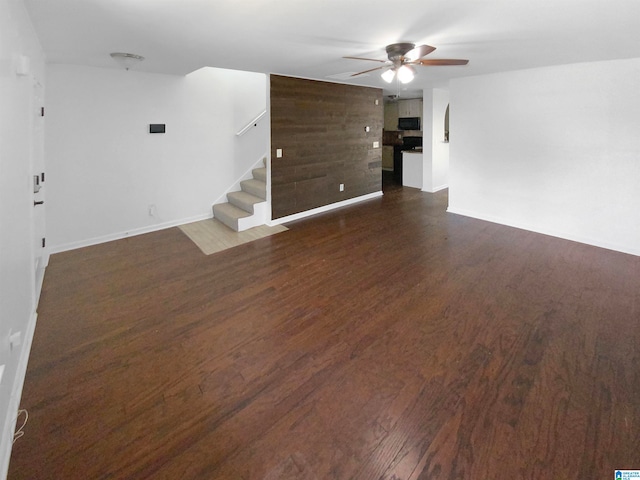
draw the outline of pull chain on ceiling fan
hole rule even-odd
[[[384,65],[356,73],[350,76],[352,77],[378,70],[383,70],[381,76],[387,83],[391,83],[395,78],[402,83],[408,83],[412,81],[416,72],[414,65],[430,66],[466,65],[470,61],[463,59],[435,59],[431,60],[422,58],[435,50],[437,48],[427,45],[416,46],[412,43],[396,43],[386,46],[388,60],[383,60],[358,57],[342,57],[346,59],[364,60],[384,63]]]

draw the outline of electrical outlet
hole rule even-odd
[[[156,215],[156,208],[155,204],[150,204],[148,207],[148,215],[152,217],[155,217]]]
[[[4,363],[3,365],[0,365],[0,383],[1,383],[5,367]]]
[[[339,186],[339,191],[342,192],[344,191],[344,185],[342,182]]]
[[[276,149],[276,158],[282,158],[283,154],[283,153],[282,149]]]
[[[373,148],[379,148],[379,143],[380,142],[377,141],[373,142]]]

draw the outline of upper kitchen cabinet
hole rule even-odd
[[[422,118],[423,103],[422,99],[409,99],[405,100],[398,100],[398,116],[402,118],[405,117],[418,117]]]

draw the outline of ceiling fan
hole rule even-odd
[[[435,50],[437,48],[427,45],[416,46],[412,43],[395,43],[386,46],[386,51],[388,56],[388,60],[383,60],[348,56],[342,58],[349,59],[364,60],[384,63],[384,65],[356,73],[350,76],[352,77],[378,70],[383,70],[381,76],[386,82],[391,83],[396,77],[402,83],[408,83],[412,81],[415,75],[415,70],[414,65],[431,66],[466,65],[470,61],[462,59],[433,59],[431,60],[422,58]]]

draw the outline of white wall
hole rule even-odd
[[[13,435],[15,416],[18,408],[32,331],[35,326],[36,294],[34,264],[34,241],[32,233],[34,216],[32,175],[33,131],[35,113],[34,88],[37,83],[44,84],[43,74],[44,66],[42,52],[22,2],[7,0],[0,0],[0,278],[0,365],[6,365],[0,384],[0,478],[6,477]],[[15,74],[18,56],[29,58],[29,67],[24,76]],[[10,350],[8,337],[10,332],[21,332],[22,344]]]
[[[239,138],[234,134],[266,108],[266,75],[206,67],[185,77],[68,65],[48,65],[47,70],[47,123],[46,136],[48,203],[47,213],[48,237],[53,251],[60,251],[210,217],[212,203],[224,200],[224,192],[268,151],[268,120]],[[148,134],[149,123],[166,123],[166,134]],[[153,216],[149,215],[149,206],[154,206]]]
[[[640,255],[640,189],[637,184],[640,177],[640,98],[640,59],[623,60],[558,66],[459,79],[450,82],[451,110],[451,128],[449,190],[449,211],[621,251]]]
[[[430,89],[424,89],[423,94],[422,133],[423,137],[423,150],[422,185],[421,189],[424,191],[430,191],[430,187],[432,183],[432,178],[433,152],[432,146],[433,140],[433,124],[434,120],[433,109],[433,91]]]
[[[423,167],[422,190],[431,193],[447,188],[449,159],[449,151],[448,144],[443,144],[444,134],[444,116],[449,100],[449,94],[447,90],[441,89],[426,89],[423,94],[423,113],[422,117],[423,139]]]
[[[423,190],[429,192],[436,192],[447,187],[448,183],[449,155],[449,144],[444,142],[444,120],[447,106],[449,103],[449,91],[442,89],[433,89],[431,93],[432,95],[431,110],[432,124],[431,149],[431,164],[425,164],[424,175]],[[428,148],[427,143],[424,148]]]

